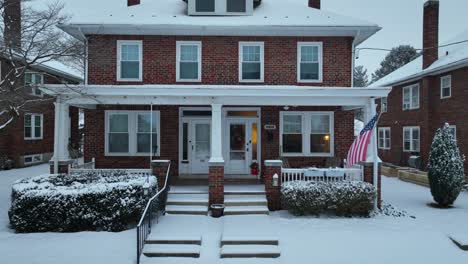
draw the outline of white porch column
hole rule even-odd
[[[59,96],[54,104],[55,110],[54,145],[54,153],[52,158],[53,162],[53,173],[59,173],[60,166],[67,166],[70,162],[70,157],[68,149],[70,134],[70,126],[69,105],[61,101]]]
[[[222,104],[211,104],[212,110],[211,133],[211,156],[209,162],[212,163],[223,163],[224,161],[222,153]]]

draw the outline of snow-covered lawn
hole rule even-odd
[[[468,193],[461,193],[453,209],[434,209],[426,205],[432,201],[429,189],[390,178],[383,177],[383,197],[385,201],[415,217],[407,217],[397,218],[383,215],[367,219],[293,217],[284,211],[273,213],[270,218],[270,226],[276,230],[280,241],[281,257],[277,259],[248,259],[244,260],[232,259],[219,259],[219,240],[228,218],[215,219],[201,216],[191,218],[163,217],[159,227],[155,232],[162,232],[163,227],[169,232],[180,232],[182,236],[190,230],[203,236],[203,243],[200,259],[157,259],[155,263],[201,263],[205,264],[228,263],[352,263],[360,264],[371,263],[416,263],[433,264],[448,263],[453,264],[468,263],[468,252],[460,251],[446,236],[451,233],[468,234]],[[135,229],[118,233],[100,232],[17,234],[8,228],[8,211],[11,184],[17,179],[47,173],[48,165],[42,165],[31,168],[0,172],[0,263],[24,264],[41,263],[55,264],[96,263],[135,263]],[[229,230],[242,229],[249,225],[248,218],[241,218],[237,221],[229,221]],[[181,226],[177,221],[192,223]]]

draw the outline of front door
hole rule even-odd
[[[192,174],[207,174],[209,169],[209,162],[211,150],[211,126],[209,120],[194,120],[190,122],[191,126],[191,135],[189,143],[190,143],[191,153],[190,169]]]
[[[250,174],[250,166],[252,162],[256,157],[257,147],[257,121],[250,119],[229,119],[227,122],[227,127],[226,131],[227,137],[227,151],[225,152],[226,158],[226,169],[228,174]]]

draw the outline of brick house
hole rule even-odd
[[[354,118],[352,108],[364,107],[368,121],[375,110],[374,98],[386,97],[390,88],[352,88],[353,49],[380,29],[377,25],[321,10],[319,0],[267,1],[250,0],[240,1],[225,0],[151,1],[127,0],[101,1],[98,7],[94,1],[87,0],[69,4],[70,10],[80,10],[80,17],[60,27],[73,36],[88,43],[87,70],[83,94],[77,95],[60,85],[49,85],[48,89],[58,96],[56,113],[66,117],[70,105],[78,105],[85,108],[85,123],[84,158],[87,163],[94,158],[96,168],[148,168],[154,160],[170,160],[173,182],[195,182],[209,186],[210,203],[222,202],[224,183],[233,180],[257,180],[263,177],[268,192],[275,192],[271,188],[272,178],[280,159],[288,162],[291,167],[329,166],[334,159],[340,166],[353,140]],[[70,156],[62,144],[57,144],[54,167],[58,171],[66,171]],[[66,142],[66,130],[61,129],[60,142]],[[69,121],[63,118],[57,124],[62,127]],[[259,164],[258,175],[250,169]],[[372,176],[364,179],[372,182]]]
[[[465,100],[468,93],[468,38],[468,31],[460,34],[446,43],[442,43],[440,48],[432,48],[439,46],[439,1],[432,0],[425,3],[424,8],[423,39],[423,53],[411,62],[376,82],[371,86],[393,86],[392,92],[378,104],[384,106],[379,124],[379,155],[384,161],[399,165],[407,165],[408,158],[412,155],[420,156],[422,161],[422,168],[426,169],[431,143],[436,130],[446,123],[450,124],[462,153],[468,154],[468,108]],[[465,161],[465,174],[468,174],[468,163]]]
[[[54,137],[54,98],[46,95],[40,90],[42,85],[51,84],[77,84],[83,81],[82,73],[56,60],[51,60],[35,64],[26,70],[24,75],[18,85],[27,87],[27,91],[24,96],[28,99],[37,101],[28,103],[20,109],[19,115],[3,129],[0,130],[0,159],[8,159],[13,160],[15,167],[22,167],[50,161],[53,153]],[[21,6],[20,1],[10,0],[8,5],[5,8],[5,15],[13,19],[8,20],[4,19],[5,24],[9,23],[9,26],[5,26],[4,38],[6,43],[8,38],[12,38],[18,42],[18,36],[21,36]],[[10,56],[0,54],[0,80],[5,81],[12,72],[19,69],[21,57],[14,58],[14,65]],[[71,106],[72,126],[72,131],[77,131],[78,125],[78,109]],[[2,119],[0,124],[5,124],[8,119],[4,120]],[[78,140],[75,135],[72,140]]]

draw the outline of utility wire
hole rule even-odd
[[[422,48],[415,49],[415,50],[420,51],[421,51],[438,48],[442,48],[450,46],[464,43],[468,42],[468,40],[462,40],[464,41],[460,41],[446,44],[434,47]],[[356,48],[357,51],[362,50],[368,50],[385,51],[390,51],[393,49],[377,48],[368,47],[365,47],[361,48]]]

